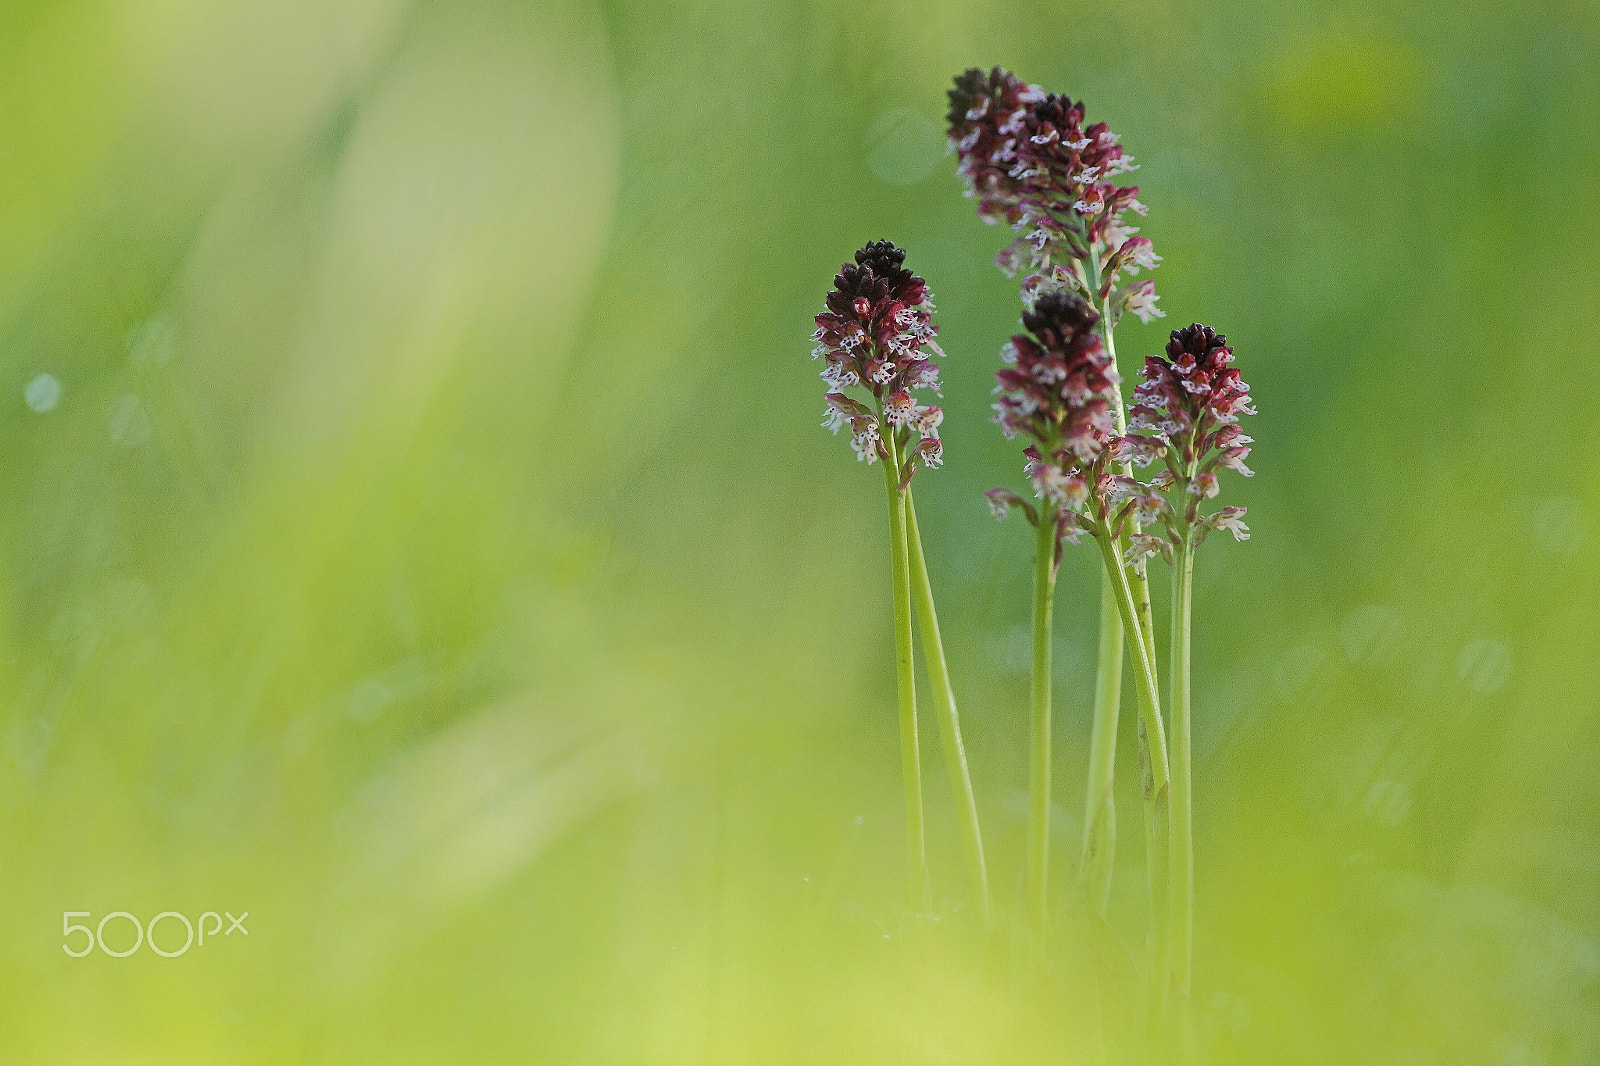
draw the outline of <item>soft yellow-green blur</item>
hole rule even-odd
[[[1593,370],[1600,352],[1600,10],[1584,0],[1364,3],[633,0],[33,0],[0,8],[0,1064],[1066,1064],[1132,1061],[1146,905],[1130,693],[1118,769],[1119,852],[1109,931],[1086,934],[1073,893],[1098,624],[1098,562],[1087,548],[1067,555],[1057,601],[1054,884],[1060,943],[1041,979],[1007,921],[987,943],[970,915],[936,729],[922,723],[936,921],[906,922],[886,526],[881,479],[826,433],[808,334],[834,271],[866,239],[894,238],[936,293],[945,351],[946,467],[914,482],[1001,911],[1018,912],[1025,808],[1030,537],[988,518],[981,490],[1020,483],[1021,455],[986,419],[997,349],[1015,327],[1016,289],[989,262],[1008,235],[979,224],[943,151],[944,88],[958,69],[998,62],[1088,103],[1137,157],[1165,322],[1119,330],[1125,373],[1173,327],[1199,318],[1227,332],[1258,401],[1254,481],[1226,483],[1255,536],[1205,545],[1196,587],[1196,1012],[1208,1063],[1577,1066],[1600,1060],[1600,455]],[[64,953],[63,912],[250,916],[178,957]],[[115,917],[103,937],[117,951],[135,934]],[[156,942],[175,951],[184,929],[167,917]]]

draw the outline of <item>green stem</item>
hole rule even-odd
[[[928,671],[948,774],[957,809],[957,822],[962,843],[970,892],[985,928],[992,923],[992,910],[978,813],[962,740],[958,710],[950,680],[912,496],[908,487],[905,500],[906,524],[910,555],[910,573],[918,626],[924,648],[923,656]]]
[[[1138,745],[1143,787],[1147,854],[1147,874],[1151,906],[1152,951],[1150,1013],[1153,1034],[1159,997],[1152,993],[1157,959],[1163,958],[1161,939],[1166,927],[1166,889],[1171,878],[1161,876],[1168,868],[1169,790],[1167,757],[1156,683],[1156,647],[1147,575],[1120,564],[1131,534],[1140,530],[1137,520],[1131,517],[1114,545],[1100,537],[1106,560],[1106,581],[1116,593],[1124,630],[1135,634],[1133,653],[1139,709]],[[1103,279],[1098,251],[1091,242],[1087,274],[1091,288],[1091,300],[1097,304],[1103,341],[1113,367],[1118,363],[1110,314],[1111,298],[1100,301],[1098,291]],[[1102,672],[1109,654],[1119,663],[1125,633],[1109,629],[1102,617]],[[1116,433],[1126,434],[1126,410],[1120,388],[1112,390]],[[1102,726],[1099,692],[1110,680],[1102,676],[1097,687],[1096,734],[1091,743],[1091,758],[1095,759]],[[1115,733],[1118,708],[1114,702],[1105,709],[1106,728]],[[1119,474],[1132,476],[1130,465],[1120,464]],[[1110,875],[1110,859],[1105,859],[1107,879]],[[1100,745],[1109,749],[1114,741]]]
[[[1128,578],[1137,613],[1140,619],[1147,654],[1153,663],[1157,656],[1152,619],[1148,580],[1146,575],[1135,570],[1130,573]],[[1104,344],[1113,367],[1117,367],[1117,356],[1110,316],[1110,297],[1100,307],[1100,327]],[[1126,407],[1120,388],[1113,390],[1113,411],[1117,436],[1127,433]],[[1092,283],[1097,291],[1102,279],[1097,254],[1090,254]],[[1131,517],[1120,543],[1120,548],[1126,550],[1128,535],[1141,530],[1137,517]],[[1131,465],[1124,462],[1118,466],[1118,472],[1125,476],[1133,476]]]
[[[1194,893],[1191,769],[1191,614],[1194,556],[1188,537],[1176,538],[1173,568],[1173,593],[1171,611],[1171,773],[1172,777],[1169,906],[1169,956],[1172,979],[1181,998],[1187,998],[1191,983]]]
[[[1148,646],[1143,636],[1127,572],[1120,563],[1114,542],[1099,536],[1103,559],[1113,577],[1124,628],[1136,634],[1140,639],[1133,645],[1136,686],[1142,698],[1140,711],[1147,730],[1152,754],[1152,795],[1163,797],[1169,784],[1166,743],[1158,693],[1158,677],[1153,659],[1143,650]]]
[[[1032,661],[1030,739],[1029,812],[1026,857],[1027,895],[1030,916],[1036,929],[1042,934],[1048,927],[1048,867],[1051,758],[1051,657],[1053,596],[1056,573],[1054,562],[1057,520],[1052,510],[1046,505],[1041,511],[1037,526]]]
[[[1138,740],[1147,845],[1147,882],[1150,900],[1154,958],[1160,957],[1158,949],[1165,929],[1168,878],[1163,875],[1168,865],[1169,767],[1162,716],[1156,692],[1156,651],[1152,635],[1151,612],[1147,578],[1134,572],[1131,576],[1124,567],[1118,595],[1131,604],[1138,621],[1137,627],[1130,627],[1124,612],[1124,625],[1138,635],[1132,653],[1137,684],[1135,691],[1139,719]],[[1118,540],[1119,553],[1126,540]]]
[[[1087,780],[1081,870],[1088,897],[1097,914],[1104,918],[1108,906],[1114,863],[1116,836],[1116,816],[1114,798],[1114,777],[1124,641],[1123,628],[1111,575],[1103,574],[1101,594],[1100,635],[1089,771]]]
[[[904,794],[906,810],[907,866],[907,907],[914,911],[927,905],[930,888],[928,878],[921,787],[913,659],[912,614],[906,516],[906,493],[899,486],[899,455],[894,438],[895,428],[880,420],[882,436],[889,453],[889,461],[883,464],[888,495],[891,540],[897,680]]]
[[[1102,603],[1095,704],[1084,823],[1085,830],[1081,868],[1089,896],[1102,916],[1108,903],[1115,856],[1114,762],[1120,710],[1122,660],[1126,637],[1117,605],[1116,579],[1108,569],[1102,580]],[[1124,571],[1143,639],[1143,654],[1154,663],[1156,655],[1147,578],[1142,573]],[[1086,261],[1086,274],[1100,317],[1099,329],[1113,368],[1118,360],[1110,314],[1110,300],[1098,301],[1098,289],[1103,279],[1098,251],[1092,250]],[[1153,923],[1159,929],[1162,880],[1155,866],[1149,872]],[[1126,433],[1126,409],[1120,389],[1113,391],[1113,411],[1117,435]],[[1139,752],[1142,767],[1152,765],[1145,725],[1151,708],[1142,706]],[[1119,554],[1127,548],[1127,535],[1138,530],[1137,520],[1131,520],[1117,547]],[[1129,464],[1122,464],[1118,472],[1132,476]],[[1147,805],[1147,832],[1154,832]]]
[[[1101,550],[1107,574],[1112,578],[1124,629],[1135,637],[1131,644],[1140,717],[1141,764],[1144,799],[1148,873],[1151,888],[1153,929],[1163,930],[1162,890],[1168,881],[1160,873],[1168,869],[1169,789],[1168,759],[1158,692],[1158,682],[1154,659],[1148,652],[1149,645],[1140,624],[1137,606],[1126,568],[1122,564],[1116,541],[1103,534],[1095,538]]]

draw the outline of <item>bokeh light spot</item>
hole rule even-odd
[[[1545,500],[1535,508],[1533,516],[1533,531],[1536,542],[1546,551],[1560,555],[1573,555],[1581,548],[1586,534],[1586,522],[1581,502],[1574,497],[1564,496]]]
[[[46,413],[54,409],[59,403],[62,392],[62,387],[59,381],[49,373],[41,373],[32,379],[24,389],[24,398],[27,406],[36,413]]]
[[[1248,1003],[1240,997],[1228,992],[1219,992],[1211,997],[1207,1010],[1210,1019],[1220,1030],[1237,1035],[1248,1026],[1250,1019],[1250,1011]]]
[[[111,405],[108,424],[109,433],[113,442],[124,447],[134,447],[147,442],[152,437],[152,426],[144,406],[137,396],[129,394],[117,398]]]
[[[897,110],[883,114],[870,128],[865,138],[868,166],[877,177],[889,184],[908,185],[920,182],[931,174],[942,156],[942,137],[939,130],[927,116],[915,110]]]
[[[1470,642],[1462,648],[1457,660],[1457,672],[1464,684],[1474,692],[1487,695],[1497,691],[1509,680],[1512,664],[1510,651],[1504,644],[1490,639],[1479,639]]]
[[[1306,695],[1324,672],[1327,665],[1327,656],[1323,649],[1314,645],[1300,645],[1286,651],[1274,669],[1273,680],[1274,687],[1280,697],[1287,701],[1295,701]]]
[[[1014,625],[992,640],[991,651],[992,657],[1003,664],[1008,672],[1014,674],[1026,674],[1031,664],[1032,634],[1028,627],[1021,625]]]
[[[1403,630],[1403,622],[1398,612],[1382,605],[1370,605],[1352,610],[1341,625],[1340,636],[1347,658],[1352,662],[1378,666],[1392,664],[1399,656],[1398,642]]]
[[[1412,807],[1412,799],[1409,787],[1401,782],[1390,780],[1380,780],[1372,783],[1366,793],[1363,804],[1363,810],[1368,817],[1385,826],[1396,826],[1405,819]]]
[[[170,323],[163,317],[154,317],[130,330],[125,341],[125,349],[130,361],[140,366],[163,367],[170,363],[174,347],[174,332]]]

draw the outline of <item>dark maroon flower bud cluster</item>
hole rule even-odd
[[[1015,335],[1002,352],[1004,365],[997,373],[995,417],[1008,437],[1027,436],[1032,442],[1025,450],[1026,472],[1046,518],[1059,519],[1062,537],[1074,542],[1082,531],[1097,532],[1128,497],[1123,481],[1135,487],[1138,483],[1108,474],[1107,467],[1115,426],[1114,397],[1120,381],[1098,333],[1099,316],[1079,294],[1058,290],[1041,295],[1022,317],[1029,334]],[[1012,506],[1024,511],[1033,523],[1041,514],[1010,490],[996,489],[987,493],[991,509],[1001,518]],[[1080,513],[1090,520],[1088,525],[1079,522]]]
[[[942,445],[937,431],[943,417],[940,407],[917,404],[911,393],[920,390],[938,391],[938,367],[924,354],[924,347],[942,356],[935,339],[937,328],[931,324],[932,301],[925,281],[903,267],[905,252],[888,241],[875,241],[862,248],[840,271],[826,300],[826,310],[816,316],[814,358],[822,357],[826,363],[821,375],[828,387],[823,425],[836,433],[848,424],[857,458],[871,462],[890,458],[883,432],[898,431],[907,445],[913,432],[919,437],[914,454],[930,469],[942,463]],[[872,407],[846,394],[849,388],[862,387],[874,401]],[[908,460],[901,479],[909,479],[911,466]]]
[[[1206,326],[1195,324],[1172,332],[1164,355],[1147,357],[1130,411],[1129,434],[1116,440],[1111,448],[1115,459],[1143,467],[1160,461],[1163,466],[1150,481],[1153,487],[1171,495],[1160,516],[1174,536],[1187,536],[1192,529],[1200,539],[1210,530],[1224,529],[1243,541],[1249,532],[1240,519],[1246,512],[1242,507],[1226,507],[1211,516],[1200,515],[1200,501],[1215,497],[1219,490],[1218,471],[1228,469],[1250,477],[1253,473],[1245,464],[1253,441],[1239,428],[1240,417],[1255,414],[1248,386],[1233,363],[1234,353],[1223,335]],[[1170,548],[1145,535],[1130,547],[1133,553],[1167,552]]]
[[[1193,463],[1229,426],[1236,427],[1239,417],[1256,413],[1250,403],[1249,388],[1233,363],[1233,349],[1227,345],[1225,336],[1199,323],[1172,332],[1164,354],[1146,358],[1130,413],[1130,427],[1176,448],[1180,464]],[[1248,450],[1233,449],[1240,461]]]
[[[948,117],[949,144],[959,157],[958,171],[966,187],[966,196],[978,200],[978,213],[984,221],[994,224],[1002,221],[1016,226],[1021,220],[1022,183],[1012,172],[1017,167],[1016,138],[1032,104],[1045,98],[1042,88],[1026,83],[1002,68],[996,67],[986,73],[974,67],[955,77],[955,86],[948,91],[950,106]]]
[[[1033,237],[1037,243],[1075,240],[1080,234],[1063,226],[1057,219],[1075,214],[1085,221],[1083,234],[1091,241],[1104,241],[1111,222],[1128,209],[1143,214],[1144,208],[1137,200],[1138,186],[1119,186],[1109,179],[1136,169],[1130,156],[1126,155],[1117,135],[1103,121],[1084,126],[1085,105],[1053,92],[1035,104],[1022,122],[1017,142],[1018,178],[1027,184],[1030,222],[1049,233],[1047,238]]]
[[[1010,276],[1027,267],[1033,272],[1022,283],[1025,301],[1049,290],[1066,288],[1084,295],[1114,323],[1130,311],[1145,321],[1161,316],[1153,283],[1147,279],[1118,287],[1118,278],[1154,268],[1160,261],[1149,241],[1127,222],[1128,213],[1145,214],[1136,186],[1120,186],[1114,179],[1137,168],[1105,122],[1086,124],[1085,104],[1057,94],[1046,94],[998,67],[986,75],[974,68],[957,77],[950,95],[949,133],[969,195],[979,198],[979,213],[987,222],[1006,221],[1022,235],[997,257],[996,263]]]
[[[1050,292],[1023,311],[1023,324],[1029,333],[1015,335],[1002,351],[1003,366],[997,373],[995,419],[1009,438],[1025,434],[1048,450],[1066,449],[1085,462],[1092,462],[1104,448],[1115,427],[1112,398],[1119,379],[1097,331],[1099,315],[1076,293]]]

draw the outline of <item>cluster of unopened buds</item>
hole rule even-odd
[[[905,252],[887,241],[875,241],[862,248],[839,272],[826,299],[826,310],[816,316],[813,357],[826,361],[821,375],[827,386],[824,426],[835,433],[848,426],[857,460],[891,462],[891,451],[883,436],[890,432],[896,436],[894,455],[902,457],[901,484],[909,482],[917,459],[927,468],[938,468],[944,458],[938,430],[944,416],[941,407],[918,403],[913,393],[928,390],[939,393],[938,368],[923,350],[943,355],[936,342],[937,328],[931,322],[933,307],[926,282],[903,267]],[[858,387],[871,397],[872,407],[847,392]],[[918,442],[906,451],[913,433]]]

